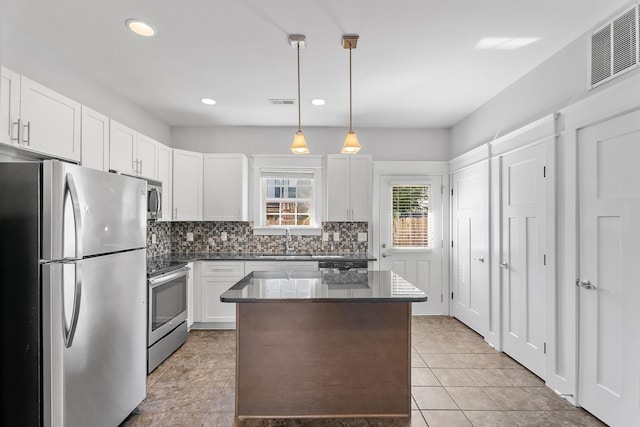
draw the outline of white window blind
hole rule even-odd
[[[431,220],[429,213],[431,208],[431,185],[422,184],[420,185],[392,185],[392,215],[391,219],[392,241],[393,248],[430,248],[431,244],[429,231]]]

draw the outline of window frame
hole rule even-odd
[[[302,158],[294,156],[279,156],[260,155],[254,156],[253,163],[253,213],[254,224],[253,231],[254,235],[284,235],[288,228],[292,235],[322,235],[323,202],[322,198],[323,194],[322,180],[323,181],[321,156],[306,156]],[[267,201],[266,188],[263,180],[276,176],[283,177],[288,174],[298,179],[303,175],[308,175],[312,179],[311,216],[309,225],[266,225],[266,205]]]

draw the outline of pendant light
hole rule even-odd
[[[349,130],[346,136],[341,153],[346,154],[355,154],[360,150],[361,146],[358,141],[357,135],[352,128],[352,49],[356,49],[359,36],[357,35],[343,35],[343,48],[349,49],[349,109],[350,107],[349,115]]]
[[[298,128],[291,146],[291,151],[295,154],[309,154],[309,149],[306,143],[305,137],[301,130],[301,110],[300,87],[300,48],[304,48],[306,43],[306,37],[303,35],[290,35],[289,40],[291,47],[297,49],[297,74],[298,78],[297,80],[298,84],[297,88],[298,92],[297,100],[298,108]]]

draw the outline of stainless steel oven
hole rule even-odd
[[[187,333],[187,283],[189,267],[183,266],[148,279],[148,372],[152,371],[186,341]]]

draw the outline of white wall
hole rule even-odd
[[[555,112],[580,100],[591,96],[640,72],[640,69],[629,72],[593,90],[588,91],[588,73],[589,67],[588,36],[585,35],[571,43],[455,125],[451,130],[451,158],[455,157],[485,143],[504,135],[544,116]]]
[[[64,57],[37,41],[31,39],[29,35],[16,29],[6,22],[0,22],[1,29],[0,50],[2,54],[2,65],[8,68],[118,121],[146,135],[166,144],[170,144],[170,129],[168,125],[124,96],[103,85],[89,74],[83,67],[81,57]]]
[[[259,127],[171,127],[171,145],[176,148],[202,152],[208,152],[256,154],[291,154],[290,147],[297,127]],[[449,160],[449,129],[439,129],[355,128],[362,147],[360,154],[373,154],[373,159],[393,161],[406,160]],[[311,154],[320,155],[340,152],[348,129],[331,127],[304,127],[303,129]]]

